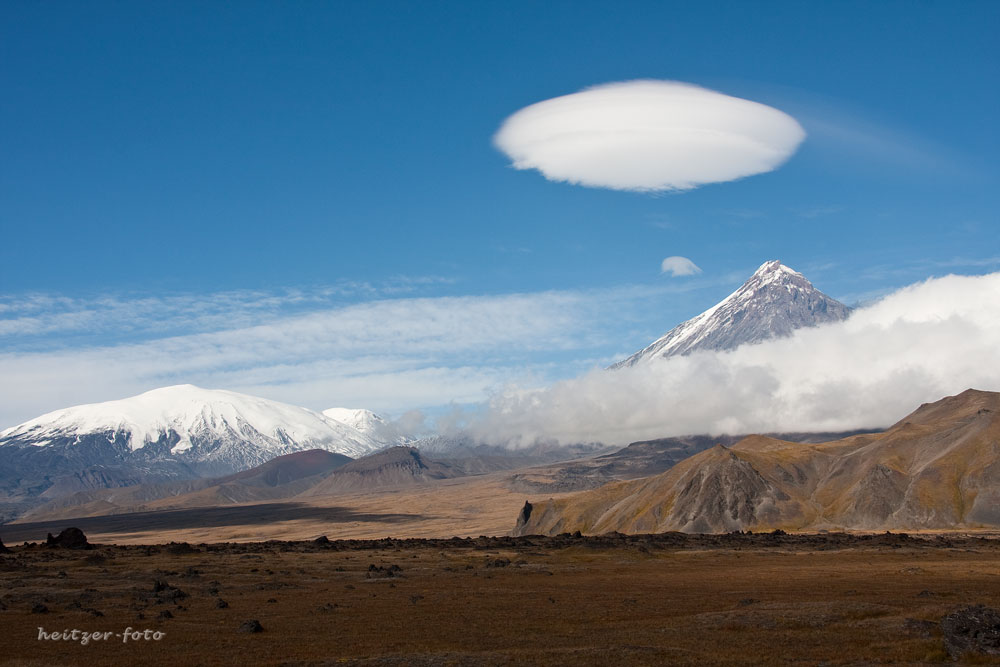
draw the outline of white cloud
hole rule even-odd
[[[600,85],[583,91],[535,103],[507,117],[494,138],[495,145],[511,159],[516,169],[538,169],[547,179],[594,187],[639,191],[683,191],[709,183],[724,182],[771,171],[787,161],[805,137],[804,129],[790,116],[769,106],[676,81],[641,80]]]
[[[679,256],[671,256],[664,259],[661,264],[661,273],[670,273],[671,277],[686,276],[700,274],[702,271],[693,261],[685,257]]]
[[[1000,391],[1000,272],[978,277],[947,276],[904,288],[871,306],[857,311],[845,322],[798,331],[793,337],[743,347],[728,353],[704,352],[610,372],[597,370],[537,391],[511,385],[493,396],[486,411],[470,425],[475,434],[490,441],[515,445],[550,439],[562,442],[599,441],[616,444],[680,434],[839,430],[890,425],[922,404],[971,388]]]
[[[682,285],[632,286],[587,291],[562,291],[484,296],[385,299],[332,307],[322,294],[293,292],[226,293],[184,297],[99,298],[88,301],[51,297],[7,298],[0,338],[0,429],[65,406],[130,396],[159,386],[188,382],[211,388],[231,389],[317,409],[351,404],[394,414],[409,409],[485,400],[490,389],[515,381],[545,381],[575,373],[587,365],[577,359],[594,358],[619,337],[618,329],[653,299],[685,295],[700,288],[695,280]],[[129,328],[129,335],[116,337],[118,328]]]
[[[44,294],[0,295],[0,343],[9,348],[17,337],[99,335],[106,341],[151,334],[160,336],[192,329],[219,330],[251,325],[262,320],[286,316],[299,312],[337,305],[345,300],[360,297],[372,299],[415,294],[421,289],[456,282],[452,279],[436,276],[397,276],[376,284],[354,281],[340,281],[332,285],[306,289],[287,289],[279,291],[237,290],[205,294],[183,294],[151,297],[119,294],[108,294],[87,298]]]

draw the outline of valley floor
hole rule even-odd
[[[6,544],[45,539],[47,532],[57,533],[67,526],[78,526],[94,541],[121,544],[143,544],[182,541],[196,542],[286,540],[303,540],[325,535],[331,539],[401,537],[473,536],[507,534],[513,529],[519,511],[529,496],[509,490],[506,472],[441,480],[426,484],[261,503],[224,505],[210,507],[151,507],[149,511],[67,518],[53,518],[0,525],[0,537]],[[558,498],[562,494],[547,494]]]
[[[79,551],[23,545],[0,557],[0,665],[235,664],[461,665],[528,664],[553,665],[685,664],[689,665],[931,663],[946,661],[938,621],[953,609],[974,603],[1000,607],[1000,539],[974,536],[822,535],[747,535],[691,536],[668,534],[657,536],[554,537],[258,543],[98,547]],[[106,641],[38,640],[39,632],[71,630],[123,633],[126,628],[164,632],[159,640],[110,638]],[[247,620],[258,620],[263,632],[238,632]]]

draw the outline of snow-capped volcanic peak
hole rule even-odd
[[[384,419],[370,410],[362,409],[340,408],[330,408],[322,412],[323,415],[357,429],[363,432],[369,431],[378,426],[384,425],[386,423]]]
[[[630,366],[645,360],[688,354],[697,350],[731,350],[741,345],[789,335],[796,329],[844,319],[851,313],[848,307],[817,290],[804,276],[775,259],[764,263],[743,285],[724,300],[703,313],[679,325],[647,347],[611,368]]]
[[[153,390],[131,398],[72,407],[51,412],[0,433],[0,444],[16,441],[45,446],[49,441],[106,432],[110,438],[127,438],[127,448],[134,452],[166,438],[174,441],[169,453],[180,454],[200,445],[214,448],[220,443],[230,443],[262,449],[261,456],[279,455],[302,449],[320,448],[352,456],[362,455],[380,448],[371,439],[345,424],[304,408],[225,390],[209,390],[190,385],[178,385]]]
[[[345,424],[359,431],[384,447],[406,445],[414,441],[413,437],[400,431],[395,423],[387,421],[370,410],[346,408],[331,408],[323,411],[324,416]]]

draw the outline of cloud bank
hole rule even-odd
[[[696,275],[703,271],[695,263],[686,257],[676,256],[671,256],[664,259],[661,264],[661,273],[668,273],[673,277]]]
[[[921,404],[972,388],[1000,391],[1000,272],[978,277],[947,276],[907,287],[853,314],[847,321],[798,331],[793,337],[746,346],[727,353],[703,352],[614,371],[597,371],[538,390],[510,386],[493,396],[486,408],[468,426],[483,441],[519,447],[541,441],[594,442],[622,445],[643,439],[695,433],[728,434],[785,431],[830,431],[891,425]]]
[[[509,157],[516,169],[538,169],[547,179],[592,187],[648,192],[689,190],[705,184],[729,181],[774,170],[794,153],[806,134],[794,118],[772,107],[677,81],[642,80],[601,85],[583,91],[533,104],[507,117],[494,137],[494,145]]]

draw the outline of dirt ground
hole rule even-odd
[[[921,664],[947,662],[938,621],[957,607],[978,603],[1000,608],[1000,540],[965,536],[665,536],[506,538],[98,546],[87,551],[20,545],[0,557],[0,665],[342,665],[580,665]],[[240,632],[241,624],[257,620],[262,632]],[[71,639],[39,639],[39,633],[66,632]],[[1000,659],[968,658],[975,663],[1000,664]],[[104,634],[83,644],[82,632]]]

